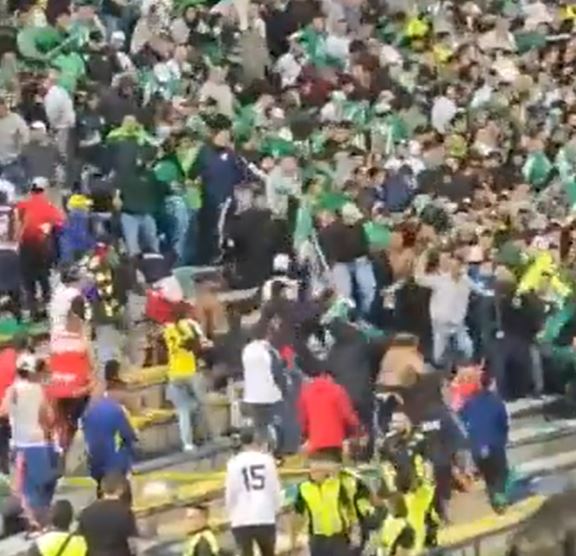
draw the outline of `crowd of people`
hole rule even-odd
[[[477,473],[484,479],[493,510],[506,511],[508,422],[504,401],[552,392],[573,396],[576,347],[575,257],[576,115],[573,68],[576,57],[576,9],[568,1],[324,0],[123,1],[7,0],[0,72],[0,332],[8,340],[0,355],[0,467],[7,473],[14,461],[15,485],[29,528],[39,530],[51,523],[58,532],[39,553],[65,555],[84,550],[66,531],[72,518],[66,504],[49,509],[66,456],[81,422],[91,472],[104,505],[79,519],[90,555],[113,554],[98,544],[110,500],[121,516],[114,520],[128,538],[136,533],[133,517],[119,499],[133,464],[137,436],[122,379],[122,369],[160,361],[168,363],[166,397],[175,409],[182,449],[188,453],[217,436],[206,393],[241,383],[241,453],[229,462],[226,499],[237,544],[247,556],[256,541],[263,556],[273,553],[280,491],[274,460],[303,451],[311,458],[310,479],[300,484],[292,507],[308,518],[312,556],[349,553],[352,529],[361,530],[356,548],[375,542],[385,554],[406,554],[434,546],[454,485],[464,488]],[[207,528],[207,508],[198,505],[188,512],[197,532],[187,551],[193,556],[216,554],[217,539]],[[380,462],[382,484],[372,489],[341,465],[347,459]],[[244,303],[224,303],[220,291],[244,290]],[[256,308],[256,324],[248,330],[242,317]],[[245,495],[253,496],[254,515],[245,514]],[[49,337],[48,342],[32,337],[39,328]]]

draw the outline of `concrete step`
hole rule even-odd
[[[517,465],[515,470],[521,478],[530,479],[535,479],[541,477],[549,476],[555,474],[566,474],[572,476],[576,476],[576,450],[571,450],[560,453],[557,453],[553,455],[536,458]]]
[[[520,399],[506,404],[511,424],[511,428],[525,428],[540,425],[561,418],[567,419],[576,418],[576,405],[564,397],[559,395],[547,395],[539,398]]]
[[[576,449],[576,420],[559,420],[553,422],[538,424],[526,427],[516,427],[511,430],[508,452],[510,461],[513,465],[519,464],[546,456],[551,456]]]

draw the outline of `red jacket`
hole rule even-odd
[[[300,395],[298,409],[299,418],[303,433],[308,443],[308,448],[310,452],[326,448],[341,448],[348,435],[358,433],[360,424],[347,392],[327,375],[323,375],[314,379],[303,386]]]
[[[4,398],[7,390],[14,382],[16,375],[16,363],[18,354],[15,349],[8,347],[10,348],[5,348],[0,351],[0,405]]]

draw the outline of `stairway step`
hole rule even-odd
[[[576,470],[576,450],[572,450],[561,453],[558,453],[551,456],[545,456],[528,461],[517,465],[515,469],[519,476],[525,478],[535,478],[539,476],[545,476],[560,472],[566,472]]]
[[[527,427],[513,429],[510,434],[510,440],[508,450],[509,458],[512,464],[520,463],[529,461],[533,459],[556,454],[572,450],[576,450],[576,420],[562,420],[549,423]]]
[[[576,406],[570,401],[564,397],[559,395],[548,395],[538,398],[522,399],[506,403],[506,407],[509,415],[512,429],[529,427],[546,422],[553,419],[564,418],[571,418],[576,417]]]

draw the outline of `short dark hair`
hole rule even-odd
[[[56,529],[65,530],[69,529],[74,517],[73,507],[70,501],[66,499],[56,501],[52,506],[50,512],[50,522]]]
[[[119,377],[120,371],[120,364],[118,360],[114,359],[106,361],[104,368],[104,373],[106,383],[116,383],[121,382],[120,375]]]
[[[239,439],[242,446],[248,446],[254,444],[256,440],[256,433],[253,427],[246,426],[241,429],[239,435]]]
[[[126,479],[125,475],[117,471],[113,471],[106,474],[102,480],[101,485],[103,494],[108,495],[120,494],[127,490],[128,484],[127,477]]]

